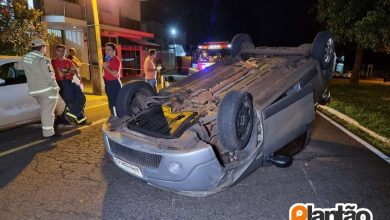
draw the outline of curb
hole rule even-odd
[[[317,111],[317,115],[318,114],[332,124],[338,128],[364,146],[372,152],[390,164],[390,157],[383,153],[373,146],[365,141],[348,130],[336,122],[331,119],[323,113],[321,111]]]
[[[354,125],[355,126],[359,129],[366,133],[370,136],[378,140],[387,144],[390,144],[390,139],[382,136],[367,128],[361,125],[360,123],[346,115],[334,109],[327,106],[324,106],[318,105],[318,109],[323,110],[324,110],[337,117],[345,121],[350,124]]]

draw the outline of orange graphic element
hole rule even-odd
[[[290,209],[290,220],[307,220],[308,218],[308,212],[307,207],[301,204],[294,204]]]

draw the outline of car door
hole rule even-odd
[[[312,85],[303,87],[305,88],[300,88],[300,84],[298,82],[285,96],[269,106],[264,111],[264,156],[271,156],[276,151],[306,131],[315,118],[314,103],[314,89]]]
[[[38,121],[40,117],[40,107],[36,100],[32,97],[28,95],[28,88],[26,78],[24,71],[17,70],[14,66],[17,61],[15,60],[10,60],[6,62],[2,62],[2,64],[0,67],[0,78],[2,79],[2,83],[0,85],[0,130],[12,127],[15,127],[19,125],[34,121]]]

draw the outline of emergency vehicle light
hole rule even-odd
[[[208,49],[221,49],[221,45],[217,44],[213,44],[215,45],[209,45]]]

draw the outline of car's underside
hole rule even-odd
[[[104,127],[106,144],[113,157],[127,155],[130,163],[143,166],[153,160],[158,160],[157,167],[160,171],[150,170],[150,176],[145,177],[150,184],[194,195],[198,192],[202,195],[212,194],[227,187],[255,170],[258,166],[273,164],[280,166],[289,166],[292,156],[300,151],[307,145],[314,116],[315,103],[322,102],[326,85],[332,75],[335,59],[331,35],[326,33],[317,43],[286,48],[254,47],[243,38],[238,38],[240,49],[239,56],[228,57],[204,70],[175,83],[156,94],[151,86],[141,81],[132,82],[124,86],[118,94],[117,105],[117,116]],[[188,183],[177,176],[187,172],[188,176],[184,179],[194,183]],[[208,180],[192,182],[206,176]],[[164,163],[166,167],[161,167],[159,162]],[[162,182],[161,178],[170,180]],[[140,162],[143,158],[147,163]],[[150,152],[145,157],[145,152]],[[322,56],[316,57],[316,53]]]
[[[222,162],[230,162],[238,158],[228,156],[232,154],[232,149],[224,147],[220,140],[220,130],[217,125],[218,117],[222,120],[232,120],[218,115],[225,112],[218,112],[223,97],[230,91],[242,91],[250,94],[256,113],[254,117],[260,123],[262,119],[264,110],[276,101],[288,96],[310,84],[315,89],[315,97],[319,97],[320,93],[323,89],[321,77],[316,74],[321,71],[310,59],[311,44],[307,44],[294,48],[266,48],[256,49],[256,54],[248,54],[249,59],[228,58],[163,90],[158,96],[151,91],[143,88],[138,91],[128,105],[135,117],[127,121],[127,129],[152,137],[160,139],[159,146],[179,149],[193,146],[195,136],[187,134],[190,132],[202,141],[213,146]]]

